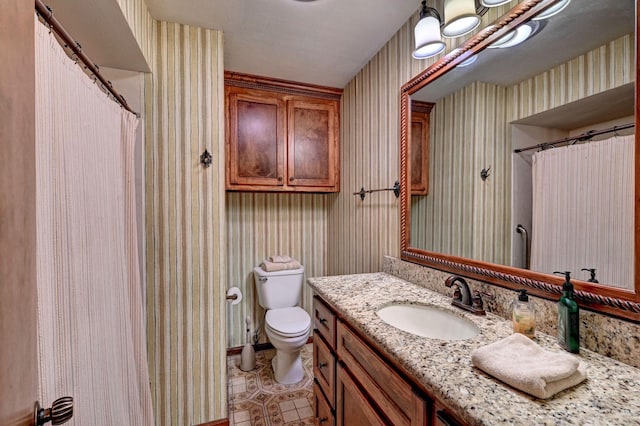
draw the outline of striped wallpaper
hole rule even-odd
[[[508,88],[507,96],[511,103],[509,110],[509,121],[520,119],[598,93],[635,81],[635,52],[633,35],[626,35],[539,75]]]
[[[389,188],[400,178],[399,149],[400,87],[412,77],[416,75],[438,59],[416,60],[411,57],[413,47],[413,29],[419,17],[416,12],[363,68],[344,89],[341,116],[341,193],[329,204],[327,273],[332,274],[361,273],[381,270],[383,255],[400,256],[400,234],[399,201],[389,192],[371,194],[363,201],[351,194],[362,188]],[[515,0],[508,4],[491,9],[482,17],[482,27],[493,21],[519,2]],[[445,39],[447,53],[462,44],[467,37],[456,39]],[[442,1],[427,2],[442,11]],[[491,158],[478,157],[479,163]]]
[[[223,85],[223,40],[221,32],[200,28],[157,21],[152,18],[143,0],[117,0],[152,70],[145,78],[145,192],[147,324],[148,354],[152,397],[157,425],[178,425],[197,424],[227,417],[226,348],[226,276],[224,172]],[[199,156],[205,148],[214,156],[213,166],[205,170],[199,164]]]
[[[476,82],[439,101],[431,112],[430,157],[430,191],[428,196],[412,196],[411,215],[411,246],[425,248],[433,251],[498,263],[504,263],[509,260],[510,250],[508,229],[510,225],[510,202],[511,154],[507,147],[505,99],[506,89],[492,84]],[[491,177],[483,182],[479,177],[480,170],[491,167]],[[458,191],[450,191],[454,184]]]
[[[223,144],[223,67],[222,32],[157,21],[153,25],[151,65],[152,72],[146,79],[146,214],[147,336],[152,395],[157,425],[178,425],[195,424],[226,417],[227,404],[226,385],[226,349],[223,343],[226,335],[225,300],[226,250],[223,246],[225,234]],[[199,164],[199,156],[207,148],[215,160],[212,167],[205,169]]]
[[[227,287],[237,286],[242,290],[243,300],[237,305],[229,305],[227,311],[227,347],[236,347],[245,344],[245,317],[250,316],[255,328],[263,320],[264,310],[259,306],[252,273],[253,268],[270,255],[282,254],[291,256],[299,260],[305,267],[305,277],[326,275],[327,244],[326,239],[327,217],[327,204],[336,196],[332,194],[294,194],[226,192],[226,236],[227,268],[228,274]],[[311,313],[312,303],[312,290],[304,284],[301,306]],[[259,342],[267,341],[263,330]]]

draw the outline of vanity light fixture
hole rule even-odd
[[[449,38],[457,37],[468,33],[472,31],[480,25],[481,20],[480,16],[476,13],[476,9],[475,0],[444,0],[444,11],[445,23],[442,32],[442,36]]]
[[[420,14],[420,18],[414,29],[415,49],[411,56],[416,59],[425,59],[436,55],[444,50],[445,44],[441,38],[440,27],[441,21],[440,16],[436,9],[426,6],[426,0],[423,0]]]
[[[566,8],[570,4],[571,0],[563,0],[546,9],[542,12],[531,19],[536,21],[548,19],[548,18],[557,14]]]

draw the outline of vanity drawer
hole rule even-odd
[[[335,349],[335,341],[336,317],[332,310],[328,307],[320,297],[314,296],[313,306],[314,314],[313,312],[314,324],[314,331],[322,335],[325,339],[331,349]]]
[[[337,353],[339,358],[367,392],[371,398],[394,425],[406,425],[417,424],[426,417],[426,403],[413,392],[411,385],[407,382],[364,342],[343,323],[339,322],[337,326]]]
[[[314,377],[327,398],[331,407],[335,407],[335,369],[336,363],[335,358],[331,351],[321,337],[319,336],[313,339],[313,357],[314,365],[313,367]]]
[[[335,426],[335,420],[332,409],[319,387],[318,383],[314,381],[314,402],[315,400],[314,424],[317,426]]]

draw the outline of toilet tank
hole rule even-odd
[[[274,309],[297,306],[299,302],[302,289],[304,271],[304,267],[302,266],[298,269],[268,272],[259,267],[255,267],[253,271],[254,279],[258,296],[258,301],[261,306],[266,309]]]

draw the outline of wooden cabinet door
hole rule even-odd
[[[281,97],[266,91],[253,90],[249,91],[243,88],[227,87],[227,135],[226,152],[228,160],[227,181],[227,189],[236,189],[233,185],[243,185],[239,188],[250,189],[250,185],[265,185],[277,187],[284,185],[285,159],[285,105]]]
[[[319,335],[314,337],[313,342],[313,352],[314,368],[313,366],[314,377],[317,383],[323,391],[332,407],[335,406],[335,396],[334,392],[335,388],[335,367],[336,363],[333,355],[328,347]]]
[[[335,426],[335,421],[333,413],[330,404],[326,400],[324,395],[317,382],[314,382],[314,406],[315,410],[314,415],[314,425],[319,426]]]
[[[429,154],[430,114],[433,104],[424,102],[412,101],[411,122],[409,151],[410,167],[410,193],[413,195],[428,195]]]
[[[434,403],[432,424],[435,426],[462,426],[463,423],[459,422],[444,406],[438,403]]]
[[[339,183],[338,140],[338,102],[329,100],[314,100],[298,98],[292,98],[287,103],[288,118],[287,122],[288,130],[288,185],[292,186],[337,188]]]
[[[385,425],[392,425],[382,417],[381,417],[344,368],[339,365],[337,373],[336,388],[337,395],[336,422],[336,426],[362,426]]]

